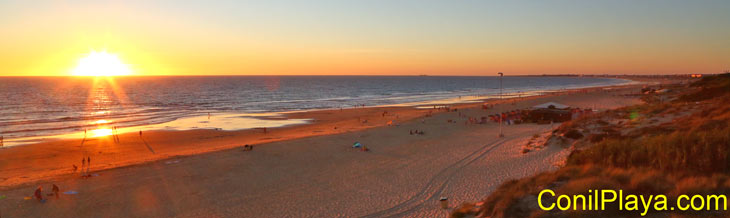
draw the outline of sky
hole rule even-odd
[[[471,75],[495,75],[498,71],[510,75],[541,74],[655,74],[718,73],[730,69],[730,0],[622,0],[604,1],[582,0],[521,1],[457,0],[396,0],[218,1],[87,1],[83,0],[65,1],[18,1],[0,0],[0,76],[49,75],[70,75],[81,59],[93,51],[105,51],[115,55],[137,75]]]

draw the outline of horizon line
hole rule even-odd
[[[362,74],[269,74],[271,75],[263,74],[215,74],[211,75],[197,74],[187,74],[173,75],[169,74],[147,75],[139,74],[135,75],[99,76],[87,76],[65,75],[0,75],[0,77],[82,77],[80,78],[87,77],[208,77],[243,76],[372,76],[395,77],[497,77],[500,75],[456,75],[434,74],[435,75],[423,74],[418,75],[410,74],[400,74],[382,75],[378,74],[374,75]],[[704,75],[712,75],[726,73],[730,72],[730,71],[723,71],[725,72],[713,73],[684,73],[662,74],[584,74],[569,74],[571,73],[563,74],[512,74],[504,73],[504,77],[519,77],[521,76],[526,77],[530,76],[534,77],[539,76],[585,76],[589,77],[602,76],[680,76],[697,74]],[[499,74],[495,72],[494,74]]]

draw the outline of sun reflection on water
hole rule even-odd
[[[99,111],[91,112],[91,115],[100,115],[107,114],[111,111],[106,110],[104,111]]]
[[[100,120],[98,120],[91,123],[94,124],[106,124],[111,122],[107,120],[102,120],[104,119]]]
[[[108,128],[101,128],[99,129],[91,130],[91,136],[94,137],[100,137],[112,135],[112,130]]]

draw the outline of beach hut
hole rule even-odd
[[[561,122],[568,121],[572,119],[571,107],[563,104],[552,102],[545,103],[533,106],[528,116],[531,121],[538,123]]]
[[[552,102],[548,102],[546,103],[545,103],[533,106],[534,109],[556,109],[563,110],[568,109],[571,107],[563,104]]]

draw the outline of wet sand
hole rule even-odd
[[[638,99],[620,96],[622,92],[638,92],[638,85],[606,92],[596,88],[554,95],[505,100],[502,105],[484,112],[477,104],[456,105],[460,112],[449,112],[403,107],[330,110],[288,114],[289,118],[313,118],[313,124],[270,129],[264,134],[262,130],[226,131],[205,130],[144,132],[141,139],[137,133],[120,135],[121,143],[114,143],[111,137],[101,137],[81,144],[81,140],[66,140],[0,149],[0,196],[5,195],[5,199],[0,200],[0,214],[4,217],[202,217],[301,217],[322,216],[327,217],[444,216],[449,212],[437,208],[439,196],[448,196],[454,207],[457,202],[478,200],[507,179],[523,177],[554,168],[568,153],[565,149],[551,147],[520,155],[521,146],[533,135],[552,130],[550,125],[523,124],[504,126],[505,138],[498,138],[498,123],[464,125],[464,119],[458,113],[479,117],[505,110],[519,109],[550,101],[581,107],[613,108],[640,103]],[[70,190],[79,191],[74,195],[62,195],[60,200],[52,199],[44,204],[24,199],[40,184],[48,191],[51,183],[59,184],[62,192]],[[82,156],[90,156],[95,177],[80,179],[78,173],[72,173],[72,164],[80,165]],[[371,152],[363,152],[350,147],[356,140],[370,148]],[[425,135],[408,135],[410,129],[424,130]],[[243,144],[255,144],[253,151],[242,151]],[[386,126],[389,120],[394,120],[395,126]],[[424,116],[432,111],[434,116]],[[458,120],[452,124],[446,120]]]

